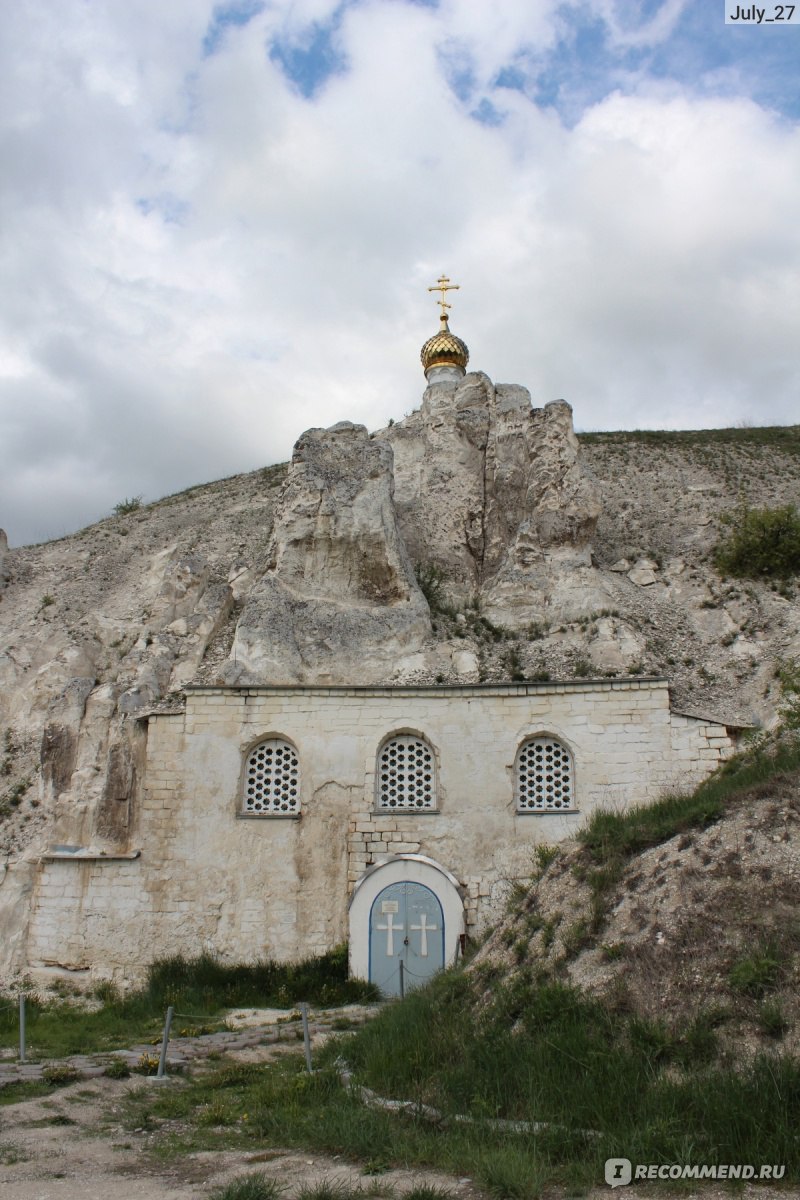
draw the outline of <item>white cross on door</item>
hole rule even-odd
[[[412,932],[420,931],[420,957],[428,957],[428,943],[427,936],[428,932],[438,932],[438,926],[434,924],[427,925],[427,914],[423,912],[419,914],[420,924],[411,924],[409,927]]]
[[[405,927],[402,925],[394,926],[394,916],[391,912],[386,915],[386,924],[377,924],[376,929],[387,932],[386,955],[390,958],[394,956],[394,943],[393,936],[395,932],[403,932]]]

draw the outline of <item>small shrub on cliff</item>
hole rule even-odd
[[[792,504],[776,508],[753,509],[745,505],[734,512],[723,516],[722,520],[730,529],[730,533],[719,542],[714,552],[714,563],[721,574],[748,578],[788,579],[800,572],[800,515]]]
[[[450,607],[446,602],[445,588],[446,576],[444,571],[435,563],[416,563],[415,572],[420,589],[425,597],[432,614],[450,612]]]
[[[113,509],[114,514],[118,516],[124,515],[128,515],[140,509],[142,504],[142,496],[140,495],[127,498],[122,501],[118,502]]]
[[[763,997],[764,993],[776,987],[780,980],[783,969],[783,955],[779,946],[774,941],[751,950],[740,957],[732,966],[729,972],[729,982],[735,990],[757,998]]]

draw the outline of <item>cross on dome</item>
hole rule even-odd
[[[441,306],[441,314],[440,319],[446,321],[447,317],[446,310],[452,307],[446,300],[446,293],[450,290],[460,290],[460,285],[454,285],[450,283],[449,277],[442,273],[439,278],[436,285],[428,287],[428,292],[441,291],[441,299],[436,302]]]
[[[449,330],[447,310],[452,307],[445,298],[450,290],[460,290],[460,285],[452,284],[448,276],[442,272],[436,284],[427,288],[429,292],[440,292],[442,297],[435,302],[441,307],[439,332],[425,342],[421,352],[421,360],[428,384],[458,381],[465,375],[469,354],[466,344]]]

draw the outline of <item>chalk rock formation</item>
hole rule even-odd
[[[310,429],[296,442],[291,468],[276,512],[265,575],[251,590],[236,631],[231,660],[221,675],[226,682],[375,682],[402,668],[403,659],[417,651],[430,634],[428,606],[418,586],[397,525],[393,500],[392,450],[385,441],[370,438],[365,427],[343,421],[329,429]]]
[[[426,389],[421,409],[383,433],[395,449],[395,497],[400,527],[414,562],[436,564],[444,573],[455,600],[481,594],[489,616],[516,627],[550,614],[565,619],[601,605],[609,596],[591,565],[591,540],[601,508],[596,486],[580,467],[570,405],[560,401],[533,410],[528,390],[516,385],[494,385],[484,373],[469,373],[459,382],[438,383]]]

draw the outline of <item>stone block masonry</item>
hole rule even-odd
[[[349,897],[366,870],[393,855],[418,854],[436,861],[460,882],[468,931],[477,935],[494,915],[511,880],[530,876],[535,845],[555,843],[574,833],[598,806],[622,809],[699,781],[734,749],[723,724],[670,712],[666,680],[641,679],[463,686],[385,687],[268,686],[188,688],[185,711],[147,717],[147,754],[130,845],[141,853],[136,860],[44,861],[40,868],[30,935],[29,967],[66,966],[96,976],[136,981],[151,960],[166,954],[210,952],[226,960],[297,959],[345,940]],[[245,812],[245,761],[254,746],[268,740],[292,746],[298,762],[298,811]],[[561,810],[520,809],[517,796],[519,747],[533,739],[557,740],[571,756],[572,792]],[[382,807],[380,756],[385,742],[405,736],[424,741],[434,790],[431,808]]]

